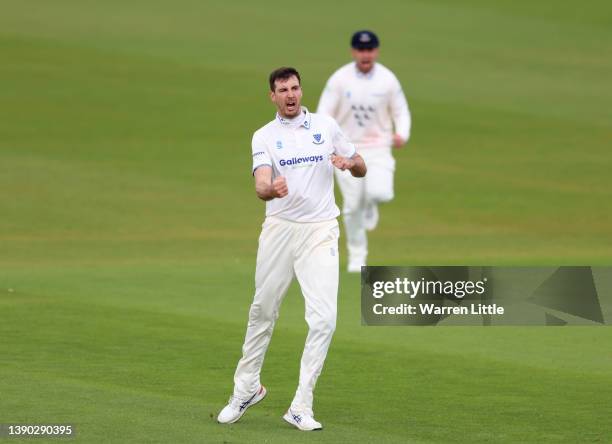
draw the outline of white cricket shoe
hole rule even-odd
[[[349,261],[347,268],[348,273],[360,273],[362,265],[365,265],[360,261]]]
[[[367,231],[371,231],[376,228],[377,224],[378,224],[379,218],[378,205],[374,202],[369,202],[366,206],[364,213],[364,226]]]
[[[260,401],[266,396],[267,392],[263,384],[256,393],[250,397],[245,399],[238,398],[232,395],[229,400],[228,405],[223,408],[219,414],[217,420],[219,423],[228,424],[237,422],[250,406],[254,405]]]
[[[307,431],[322,430],[322,425],[314,419],[312,415],[308,414],[295,412],[289,409],[283,417],[284,420],[290,424],[303,431]]]

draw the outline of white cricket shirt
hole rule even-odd
[[[337,123],[328,116],[310,113],[306,108],[302,107],[302,115],[292,121],[283,119],[277,114],[275,119],[255,132],[252,141],[253,173],[259,166],[268,165],[272,167],[274,177],[283,176],[287,179],[288,195],[283,198],[275,198],[266,202],[266,216],[276,216],[296,222],[318,222],[336,218],[340,213],[335,201],[333,189],[333,166],[330,158],[331,154],[347,157],[355,156],[355,147],[344,135]]]
[[[410,134],[411,118],[407,102],[399,81],[389,69],[379,63],[375,63],[371,71],[365,74],[358,69],[354,61],[338,69],[329,79],[319,101],[317,113],[329,115],[336,119],[342,129],[359,149],[366,148],[389,148],[392,144],[392,139],[394,132],[398,134],[407,142]]]

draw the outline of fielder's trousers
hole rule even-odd
[[[392,200],[394,196],[394,189],[393,185],[395,166],[395,160],[391,153],[391,148],[367,148],[359,150],[359,154],[363,157],[368,169],[367,174],[364,178],[355,178],[348,171],[335,170],[336,180],[339,186],[343,200],[343,206],[342,210],[347,240],[347,248],[349,256],[349,263],[354,262],[365,265],[367,257],[368,249],[365,219],[365,212],[368,205],[374,205]]]
[[[250,310],[242,357],[239,362],[234,377],[234,395],[241,398],[249,398],[260,387],[260,373],[267,348],[269,344],[282,300],[294,276],[298,279],[305,302],[305,318],[309,328],[301,361],[299,384],[290,408],[295,411],[312,414],[313,393],[317,379],[322,369],[335,327],[337,310],[338,275],[339,271],[338,252],[339,227],[336,219],[321,222],[305,223],[293,222],[269,215],[265,220],[259,240],[255,280],[256,291]]]

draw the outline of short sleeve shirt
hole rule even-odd
[[[266,216],[276,216],[296,222],[318,222],[336,218],[340,212],[335,202],[333,177],[334,167],[331,162],[331,154],[347,157],[355,156],[355,147],[345,136],[334,119],[328,116],[309,113],[307,109],[302,107],[305,117],[300,125],[293,125],[286,123],[277,115],[275,119],[254,133],[252,141],[253,173],[258,168],[265,165],[272,167],[273,177],[285,176],[288,188],[288,195],[283,198],[276,198],[266,202]]]

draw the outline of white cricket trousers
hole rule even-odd
[[[259,241],[255,279],[255,295],[250,309],[246,335],[242,350],[243,355],[238,364],[234,378],[234,395],[240,398],[249,398],[260,387],[260,372],[278,314],[280,305],[294,276],[298,279],[305,302],[305,318],[309,328],[301,361],[299,383],[291,406],[292,410],[312,414],[313,392],[318,377],[321,372],[336,324],[338,283],[339,275],[338,246],[339,229],[336,219],[320,222],[300,223],[269,216],[264,221]]]
[[[362,149],[358,152],[363,158],[367,167],[367,175],[363,178],[355,178],[347,171],[335,170],[337,182],[343,198],[343,206],[342,210],[347,240],[347,248],[349,256],[349,262],[353,261],[365,265],[368,251],[365,221],[365,212],[368,205],[375,205],[393,200],[394,190],[393,184],[395,167],[395,160],[391,153],[391,148],[372,148]]]

